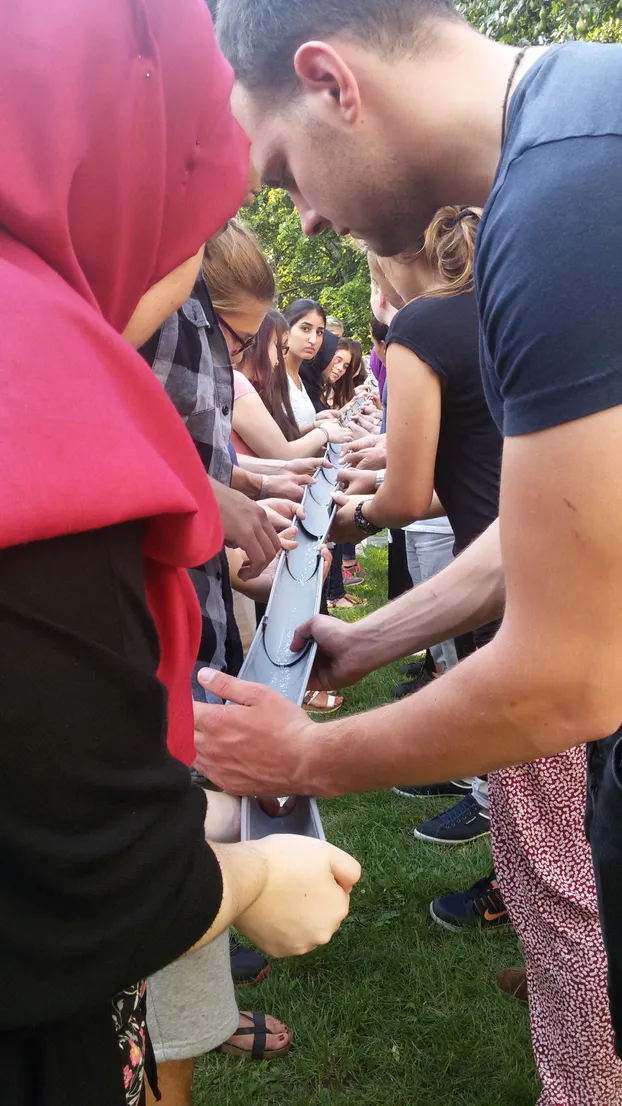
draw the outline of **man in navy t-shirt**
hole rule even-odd
[[[618,1041],[622,1042],[622,747],[615,733],[622,715],[622,309],[618,303],[622,281],[622,47],[575,44],[517,51],[479,36],[446,0],[219,0],[219,38],[236,71],[235,110],[253,140],[253,159],[267,184],[288,188],[310,235],[328,226],[366,241],[381,256],[415,248],[437,208],[451,202],[484,206],[476,274],[481,319],[483,372],[488,402],[505,439],[500,520],[438,579],[352,626],[317,618],[303,632],[319,642],[318,678],[325,687],[344,686],[379,665],[499,615],[506,597],[504,623],[494,642],[427,689],[402,703],[317,728],[294,709],[261,692],[253,710],[208,716],[213,778],[232,789],[328,794],[382,787],[404,778],[423,784],[549,757],[582,743],[591,743],[589,817]],[[243,688],[227,682],[217,693],[245,702]]]

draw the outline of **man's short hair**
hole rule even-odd
[[[223,51],[233,67],[237,78],[243,86],[253,92],[279,94],[294,90],[298,84],[293,65],[294,55],[302,43],[311,40],[326,40],[338,35],[390,55],[408,55],[426,42],[425,27],[433,17],[461,19],[452,0],[218,0],[216,30]]]
[[[335,316],[328,316],[326,320],[326,326],[330,328],[336,326],[343,330],[344,326],[343,322]]]
[[[389,330],[389,326],[386,324],[381,322],[374,317],[372,317],[370,328],[373,340],[379,344],[380,344],[386,340]]]

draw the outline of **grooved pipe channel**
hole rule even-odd
[[[306,488],[302,501],[305,512],[305,521],[298,521],[298,547],[280,556],[266,613],[257,631],[239,675],[243,679],[273,688],[292,702],[301,705],[307,688],[317,647],[312,641],[299,653],[291,653],[290,646],[296,628],[319,612],[323,586],[321,549],[329,532],[336,508],[331,497],[335,490],[342,447],[330,443],[325,454],[335,467],[329,469],[319,468],[315,474],[316,483]],[[274,833],[292,833],[324,839],[324,833],[316,801],[306,797],[297,797],[293,808],[283,816],[270,816],[253,796],[242,799],[242,840],[255,840]]]

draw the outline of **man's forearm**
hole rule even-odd
[[[474,775],[556,754],[577,744],[606,736],[607,729],[590,709],[592,698],[588,672],[583,687],[563,673],[547,670],[545,661],[504,638],[503,627],[496,639],[437,680],[404,701],[318,727],[300,769],[308,793],[329,797],[344,793],[381,789],[400,784],[421,784]]]
[[[393,602],[358,622],[352,632],[352,645],[365,668],[369,671],[494,620],[502,615],[504,603],[504,579],[498,525],[496,521],[485,533],[443,571]]]

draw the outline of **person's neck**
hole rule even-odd
[[[438,29],[438,40],[426,56],[406,61],[392,68],[391,93],[392,117],[389,124],[402,151],[404,134],[412,133],[418,136],[420,146],[422,139],[429,152],[429,189],[432,209],[461,202],[483,207],[491,191],[500,158],[503,105],[508,83],[518,48],[497,43],[477,33],[466,24],[448,21]],[[535,47],[528,50],[515,76],[511,91],[512,95],[525,74],[539,59],[548,47]]]
[[[285,358],[285,364],[288,375],[292,377],[293,381],[298,385],[300,378],[300,368],[303,359],[296,356],[289,350]]]

